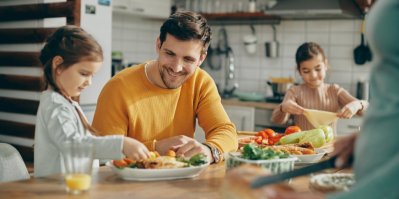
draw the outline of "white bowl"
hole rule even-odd
[[[298,158],[298,162],[301,163],[314,163],[320,161],[322,157],[326,154],[326,151],[323,149],[317,149],[316,147],[315,152],[316,152],[315,154],[301,155],[290,155]]]

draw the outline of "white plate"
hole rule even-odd
[[[290,155],[298,158],[298,163],[315,163],[321,160],[321,159],[326,153],[327,152],[323,149],[320,149],[316,148],[315,150],[316,154],[302,155]]]
[[[203,165],[172,169],[148,169],[128,168],[124,168],[120,169],[116,167],[112,164],[112,161],[108,161],[105,165],[111,167],[112,171],[125,180],[142,181],[168,180],[188,178],[192,178],[197,176],[204,170],[208,167],[208,164]]]
[[[340,191],[346,191],[350,189],[355,183],[354,173],[333,173],[331,174],[318,174],[311,177],[309,182],[309,186],[311,190],[315,190],[317,191],[326,193]]]

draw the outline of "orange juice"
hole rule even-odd
[[[75,174],[69,174],[65,176],[65,179],[66,185],[70,191],[82,191],[87,190],[90,188],[91,182],[91,176],[88,174],[79,173]]]

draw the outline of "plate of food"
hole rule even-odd
[[[321,160],[322,157],[326,154],[326,150],[319,148],[314,148],[311,143],[299,143],[297,144],[278,145],[272,146],[267,146],[264,148],[270,148],[286,152],[286,153],[290,154],[291,157],[296,157],[297,159],[296,165],[297,164],[304,164],[315,163]]]
[[[354,176],[354,174],[350,173],[335,173],[331,174],[319,174],[311,177],[309,184],[310,190],[325,193],[330,193],[335,192],[346,191],[350,189],[355,183],[356,182]]]
[[[297,157],[298,159],[298,163],[315,163],[320,161],[326,153],[327,152],[323,149],[315,148],[314,151],[316,153],[310,154],[294,154],[290,156]]]
[[[202,154],[197,154],[187,160],[183,158],[174,157],[170,156],[163,156],[153,157],[146,160],[138,161],[134,161],[126,158],[121,160],[114,160],[106,162],[106,166],[109,166],[112,170],[115,173],[124,180],[141,181],[169,180],[188,178],[192,178],[198,176],[202,171],[206,169],[209,164],[206,161],[206,156]]]

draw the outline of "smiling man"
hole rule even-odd
[[[206,53],[211,39],[211,30],[205,19],[201,15],[191,12],[185,11],[173,14],[164,22],[160,30],[160,34],[156,41],[156,51],[158,55],[157,59],[123,70],[111,79],[103,89],[99,98],[93,123],[93,127],[99,131],[101,135],[120,134],[133,138],[139,141],[135,149],[136,159],[142,159],[148,156],[149,152],[154,150],[164,155],[168,149],[172,149],[179,155],[190,157],[198,153],[204,153],[208,158],[210,162],[219,162],[222,158],[222,153],[236,150],[238,145],[235,128],[228,117],[222,105],[215,83],[209,75],[199,67],[206,57]],[[196,118],[198,118],[199,124],[204,130],[206,139],[205,143],[200,143],[193,138],[196,126]]]

